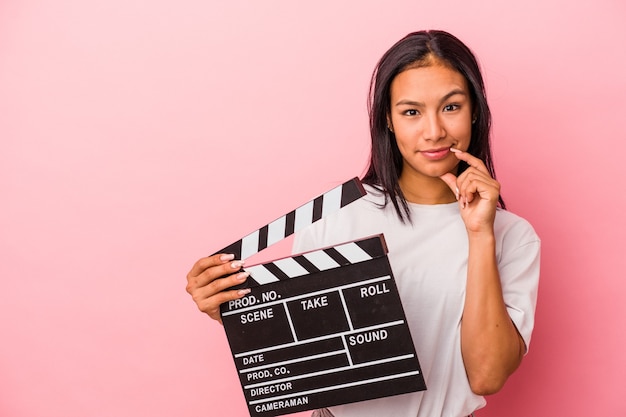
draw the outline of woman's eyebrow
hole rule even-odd
[[[396,103],[396,106],[403,105],[408,105],[420,107],[422,107],[425,105],[421,102],[413,101],[408,99],[404,99],[399,101]]]
[[[444,102],[450,98],[456,95],[460,95],[467,96],[467,92],[462,89],[454,89],[446,94],[441,98],[440,103]],[[397,106],[402,105],[408,105],[420,107],[424,106],[423,102],[416,101],[408,99],[403,99],[398,101],[395,105]]]
[[[440,103],[442,103],[454,96],[456,95],[460,95],[467,96],[467,92],[465,90],[461,89],[455,89],[451,91],[441,98]]]

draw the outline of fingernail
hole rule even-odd
[[[244,261],[236,261],[232,263],[231,264],[231,268],[234,269],[239,269],[244,265]]]
[[[237,294],[240,296],[243,296],[251,292],[251,290],[250,288],[247,288],[239,290]]]
[[[250,276],[249,272],[245,271],[238,274],[237,274],[235,278],[240,281],[243,281],[248,278],[249,274]]]
[[[455,191],[455,195],[458,202],[459,199],[459,191],[458,187],[456,187]]]
[[[225,255],[221,255],[219,259],[221,260],[219,261],[226,262],[234,259],[234,254],[223,254]]]
[[[453,149],[451,146],[450,151],[456,153],[461,153],[462,151],[458,149],[454,148]]]

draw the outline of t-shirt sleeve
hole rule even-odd
[[[499,262],[499,270],[504,299],[508,313],[520,334],[525,341],[527,352],[530,344],[531,336],[534,326],[540,268],[540,240],[528,222],[523,221],[515,225],[504,240],[501,256]]]
[[[313,249],[314,244],[314,240],[311,226],[302,230],[296,233],[294,237],[292,248],[292,254],[297,254],[305,252]]]

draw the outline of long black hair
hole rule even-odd
[[[390,113],[390,90],[392,82],[398,74],[408,69],[429,65],[433,62],[439,61],[462,74],[467,81],[473,108],[472,112],[475,120],[472,126],[470,146],[467,151],[484,162],[491,176],[495,178],[490,142],[491,114],[487,101],[483,79],[476,58],[469,48],[458,39],[445,31],[431,30],[410,33],[390,48],[382,57],[378,63],[371,79],[368,101],[371,141],[371,154],[368,168],[362,181],[380,190],[385,194],[385,204],[391,201],[401,220],[410,219],[410,213],[406,199],[400,188],[398,180],[402,170],[403,160],[394,135],[388,128],[388,117]],[[459,161],[458,174],[467,169],[467,163]],[[499,196],[500,207],[505,208],[504,200]]]

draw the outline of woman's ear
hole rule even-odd
[[[389,131],[393,133],[394,132],[393,127],[393,126],[390,115],[388,113],[386,117],[387,121],[387,127]]]

